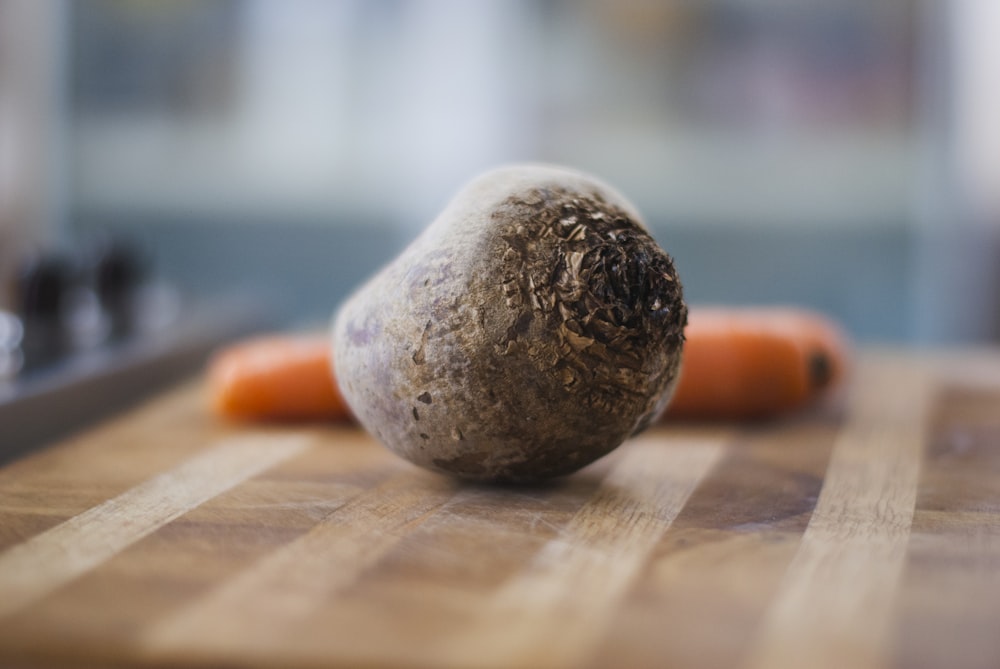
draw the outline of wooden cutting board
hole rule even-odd
[[[882,351],[864,355],[846,395],[813,412],[776,422],[750,425],[676,425],[656,428],[590,468],[551,485],[528,487],[466,485],[414,469],[353,428],[323,425],[247,428],[221,424],[204,412],[199,382],[184,386],[127,415],[0,469],[0,664],[37,665],[560,667],[999,667],[1000,663],[1000,351],[927,356]]]

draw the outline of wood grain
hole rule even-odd
[[[189,510],[255,474],[300,451],[309,443],[299,435],[235,438],[222,443],[118,496],[100,504],[0,554],[0,619],[74,579]]]
[[[933,355],[874,350],[862,357],[847,395],[812,412],[769,423],[659,427],[575,475],[547,485],[503,487],[463,484],[411,467],[353,428],[319,425],[246,428],[214,421],[203,409],[200,384],[186,385],[125,416],[0,469],[0,666],[169,666],[699,667],[998,667],[1000,654],[1000,350]]]
[[[877,667],[886,665],[889,651],[890,610],[904,563],[916,497],[917,482],[927,428],[930,387],[926,372],[917,363],[894,360],[868,364],[859,375],[847,422],[836,441],[822,490],[796,553],[775,596],[747,665],[756,669],[787,667]]]
[[[473,620],[471,629],[459,629],[445,662],[459,666],[579,666],[600,642],[602,630],[660,539],[697,486],[720,457],[730,434],[711,430],[706,434],[678,434],[670,449],[664,449],[660,438],[647,436],[632,442],[596,491],[552,538],[527,562],[519,573],[501,586],[487,606]],[[559,635],[552,635],[551,623],[559,620]],[[499,639],[496,629],[505,630]]]
[[[362,573],[391,550],[407,532],[455,497],[455,486],[451,481],[421,472],[408,471],[349,500],[307,533],[226,582],[222,587],[152,627],[143,634],[142,643],[153,656],[179,646],[199,655],[223,658],[232,652],[245,652],[253,647],[263,651],[281,642],[287,631],[320,609],[341,590],[352,585]],[[212,629],[212,635],[203,634],[206,629]]]

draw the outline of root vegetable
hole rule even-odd
[[[343,397],[359,421],[391,450],[421,466],[469,479],[496,481],[530,481],[571,473],[614,449],[629,436],[645,428],[664,409],[678,378],[687,312],[674,263],[647,232],[637,211],[616,191],[596,179],[574,171],[544,166],[517,166],[486,173],[461,191],[438,218],[393,262],[361,288],[339,310],[331,333],[334,363]]]
[[[216,414],[238,419],[307,420],[338,418],[347,419],[349,414],[331,373],[329,346],[327,337],[305,336],[290,336],[275,334],[251,338],[226,347],[213,356],[208,367],[208,385],[211,404]]]
[[[704,419],[750,419],[770,417],[801,408],[816,400],[841,382],[846,373],[848,348],[844,336],[833,322],[817,313],[802,309],[771,307],[740,308],[702,307],[692,310],[685,334],[684,372],[668,412],[670,417]]]

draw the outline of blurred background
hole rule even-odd
[[[281,0],[0,0],[0,309],[0,339],[30,341],[9,314],[52,311],[76,328],[75,342],[100,341],[118,329],[156,329],[200,304],[247,303],[273,326],[323,323],[349,290],[408,243],[470,176],[500,163],[529,160],[567,164],[603,176],[638,204],[658,240],[676,259],[691,303],[793,303],[820,309],[838,319],[858,341],[934,345],[985,343],[1000,338],[1000,5],[993,0],[918,1],[624,0]],[[142,314],[115,318],[125,295]]]

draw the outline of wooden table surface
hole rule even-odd
[[[523,667],[1000,667],[1000,350],[927,356],[884,351],[865,353],[844,396],[802,416],[756,425],[677,425],[658,427],[575,476],[541,487],[496,487],[463,484],[408,466],[354,428],[321,425],[249,428],[220,424],[204,411],[201,385],[193,382],[111,422],[0,469],[0,665],[340,666]]]

